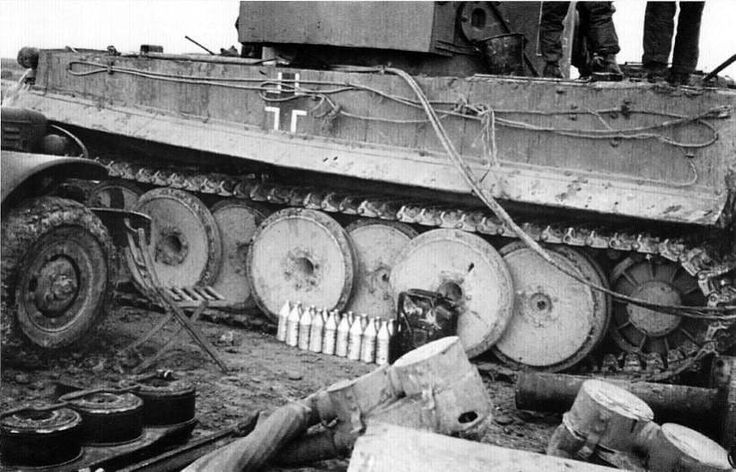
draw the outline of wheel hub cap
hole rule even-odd
[[[296,249],[289,252],[287,256],[283,261],[283,265],[284,279],[292,283],[295,290],[305,290],[309,291],[311,287],[317,286],[320,282],[321,276],[320,265],[310,253],[303,249]]]
[[[650,336],[663,336],[675,330],[680,324],[681,318],[674,316],[660,313],[641,307],[633,305],[628,305],[627,309],[632,324],[640,330]],[[679,305],[681,302],[681,298],[676,288],[663,281],[652,280],[642,284],[634,290],[632,297],[663,305]]]
[[[74,300],[78,290],[78,281],[75,267],[69,259],[62,257],[47,262],[34,274],[35,288],[32,293],[34,302],[39,311],[45,316],[50,318],[61,316]]]
[[[183,233],[178,228],[172,227],[166,227],[161,230],[159,239],[155,249],[155,253],[156,261],[171,266],[181,265],[186,259],[189,252],[189,245]]]
[[[536,292],[530,294],[526,292],[517,292],[517,301],[523,305],[521,312],[533,325],[540,327],[548,326],[559,318],[559,315],[554,308],[553,298],[549,295],[545,293],[543,287],[539,286]]]

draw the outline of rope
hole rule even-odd
[[[729,106],[719,106],[698,115],[688,116],[628,108],[581,111],[571,112],[577,114],[588,114],[602,119],[601,114],[610,113],[644,114],[665,117],[667,121],[651,125],[617,130],[607,125],[605,130],[595,129],[561,128],[550,126],[541,126],[497,116],[501,114],[521,114],[541,116],[569,115],[571,111],[511,110],[494,110],[492,120],[499,126],[529,131],[550,133],[574,138],[604,140],[616,139],[629,140],[642,140],[655,139],[665,144],[684,149],[694,149],[708,147],[718,140],[718,131],[704,119],[716,118],[730,112]],[[356,91],[364,91],[421,111],[422,103],[405,97],[389,94],[369,86],[346,82],[303,80],[285,79],[280,80],[251,78],[195,76],[184,76],[109,65],[86,61],[70,61],[68,72],[72,75],[82,77],[103,73],[119,73],[168,82],[215,86],[243,90],[257,90],[263,100],[269,102],[285,102],[305,96],[320,99],[325,96]],[[483,128],[489,106],[485,105],[468,105],[463,103],[458,112],[458,102],[438,101],[428,102],[433,105],[453,107],[440,112],[443,118],[450,116],[480,122]],[[700,142],[681,142],[653,132],[659,130],[695,123],[708,129],[711,137]],[[395,119],[352,114],[333,102],[328,102],[335,109],[340,108],[339,114],[350,118],[396,124],[417,124],[426,123],[427,119]],[[352,67],[338,66],[333,69],[348,72],[372,73],[383,72],[388,69],[372,67]],[[280,85],[282,91],[291,92],[295,95],[275,97],[273,87]],[[334,87],[329,89],[308,89],[301,85],[306,84]],[[76,64],[95,68],[85,71],[74,70]],[[258,85],[245,85],[241,83],[250,83]],[[485,146],[493,147],[486,141]]]
[[[671,315],[713,321],[718,320],[725,321],[736,320],[736,306],[706,307],[694,307],[679,305],[661,305],[630,297],[589,282],[556,262],[539,244],[523,231],[486,189],[482,188],[468,165],[459,154],[448,136],[434,107],[414,79],[407,73],[397,68],[337,68],[336,70],[355,72],[383,72],[399,76],[407,83],[417,97],[416,101],[403,97],[392,95],[367,86],[327,81],[299,80],[300,84],[328,85],[336,88],[313,90],[296,85],[296,80],[283,79],[279,81],[243,78],[188,77],[114,66],[85,61],[71,61],[69,65],[69,74],[82,77],[95,74],[117,72],[151,79],[182,83],[220,86],[229,88],[259,91],[264,101],[283,102],[306,96],[321,99],[319,105],[327,103],[333,110],[322,115],[327,117],[339,114],[353,118],[394,123],[430,123],[447,154],[478,198],[531,249],[547,262],[578,282],[625,302]],[[576,111],[572,113],[597,115],[601,119],[600,114],[618,112],[647,114],[671,118],[663,123],[622,130],[606,129],[571,129],[539,126],[528,123],[497,117],[498,113],[542,115],[553,116],[570,114],[570,111],[493,110],[483,105],[463,105],[472,115],[451,110],[440,110],[442,118],[453,116],[482,122],[482,135],[489,136],[490,163],[498,162],[495,140],[495,124],[506,127],[587,139],[656,139],[666,144],[681,148],[700,148],[712,145],[718,138],[718,130],[703,119],[720,117],[731,111],[729,106],[719,106],[695,116],[687,116],[627,108],[592,111]],[[410,107],[423,110],[428,118],[424,120],[396,120],[361,116],[348,113],[327,96],[350,91],[365,91]],[[650,131],[697,122],[712,132],[711,139],[698,143],[676,141]],[[274,90],[268,86],[278,85],[295,94],[287,97],[273,97]],[[75,64],[90,66],[97,69],[81,72],[72,70]],[[434,102],[435,105],[457,106],[458,102]],[[232,82],[258,83],[258,86],[242,85]]]
[[[471,169],[458,153],[431,105],[416,81],[407,73],[399,69],[391,68],[385,68],[386,72],[399,76],[405,81],[416,95],[422,105],[437,136],[451,160],[478,198],[531,249],[547,262],[568,276],[585,285],[619,300],[649,309],[676,316],[713,321],[727,321],[736,320],[736,306],[708,307],[695,307],[680,305],[662,305],[627,296],[590,282],[556,262],[546,250],[520,228],[505,210],[486,189],[481,187],[475,178]]]

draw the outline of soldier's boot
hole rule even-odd
[[[658,82],[664,82],[667,76],[667,64],[662,63],[658,62],[652,62],[644,64],[644,69],[646,73],[646,77],[648,81],[653,83]]]
[[[594,80],[613,81],[619,81],[623,79],[623,74],[616,60],[615,54],[610,54],[604,55],[594,54],[591,63],[591,69]]]
[[[547,62],[544,68],[543,73],[543,77],[552,78],[563,78],[558,62]]]
[[[666,80],[673,86],[686,85],[690,85],[690,73],[671,70],[669,75]]]

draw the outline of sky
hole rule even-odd
[[[138,51],[140,44],[156,44],[164,46],[165,53],[203,52],[183,37],[188,35],[213,50],[238,44],[234,24],[238,11],[239,0],[0,0],[0,56],[14,58],[21,46],[31,45],[43,48],[57,48],[67,46],[103,49],[112,44],[122,52]],[[699,69],[711,70],[736,52],[736,0],[707,0],[702,23]],[[622,50],[618,61],[640,61],[642,49],[641,43],[645,2],[637,0],[619,0],[614,3],[617,9],[614,18]],[[723,72],[736,80],[736,63]]]

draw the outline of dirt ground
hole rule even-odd
[[[177,337],[178,341],[153,368],[170,368],[182,374],[196,385],[198,425],[194,434],[198,436],[232,425],[249,412],[259,410],[267,413],[291,400],[302,398],[341,379],[355,378],[377,367],[337,357],[302,351],[275,340],[273,325],[257,317],[250,317],[249,328],[203,321],[197,323],[229,367],[229,374],[223,374],[211,360],[203,354],[184,332]],[[24,354],[20,356],[4,355],[2,361],[1,408],[5,410],[25,402],[54,400],[55,386],[58,382],[72,382],[89,387],[115,384],[128,375],[136,360],[115,353],[146,332],[162,318],[162,314],[138,308],[115,305],[96,335],[80,348],[59,354],[41,356]],[[494,418],[486,423],[481,441],[507,447],[542,452],[550,435],[560,420],[559,416],[520,411],[514,408],[513,375],[496,374],[493,380],[485,368],[483,376],[494,405]],[[142,354],[149,355],[166,342],[173,331],[174,323],[170,323],[168,328],[146,344]],[[315,464],[306,470],[346,470],[348,463],[346,459]]]

